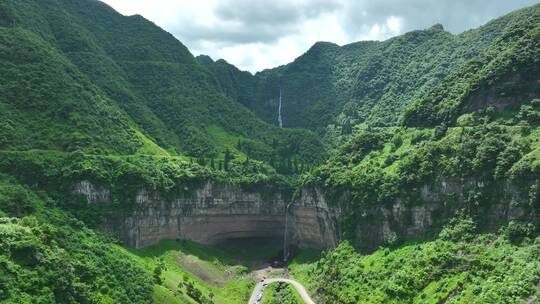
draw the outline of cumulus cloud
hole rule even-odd
[[[125,15],[140,14],[167,30],[188,46],[194,54],[206,54],[216,59],[222,58],[242,69],[253,72],[287,63],[293,60],[304,52],[317,41],[330,41],[341,45],[361,40],[383,40],[408,31],[427,28],[436,23],[440,23],[449,31],[456,34],[468,29],[480,26],[491,19],[521,7],[534,4],[538,0],[406,0],[257,0],[102,0]]]

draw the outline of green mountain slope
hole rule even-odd
[[[348,133],[351,126],[364,122],[374,126],[394,126],[398,124],[402,113],[411,103],[442,83],[445,78],[459,69],[467,62],[490,48],[509,31],[522,21],[534,17],[539,5],[520,10],[497,19],[477,29],[468,31],[458,35],[453,35],[443,30],[442,26],[436,25],[426,30],[412,32],[384,41],[358,42],[340,47],[331,43],[317,43],[309,50],[290,64],[258,73],[248,81],[242,81],[242,85],[234,86],[241,79],[248,78],[246,74],[221,61],[211,64],[207,61],[205,65],[214,73],[225,93],[241,102],[267,121],[276,124],[279,90],[281,84],[284,103],[283,113],[285,126],[294,127],[302,127],[322,131],[330,124],[337,124],[338,131]]]
[[[3,149],[48,149],[71,150],[85,148],[89,150],[102,149],[124,153],[134,153],[144,144],[136,137],[135,126],[109,98],[95,86],[70,62],[54,48],[32,33],[18,28],[0,28],[0,52],[2,53],[1,78],[0,116],[2,122],[0,128],[0,144]]]
[[[43,193],[22,185],[8,177],[0,174],[0,303],[148,303],[152,296],[152,278],[135,260],[107,238],[88,229],[82,223],[55,206],[55,200]]]
[[[338,204],[346,213],[341,222],[342,238],[350,241],[307,263],[301,255],[290,267],[294,275],[314,291],[320,303],[536,303],[540,295],[539,249],[540,215],[540,96],[539,29],[540,5],[511,13],[508,25],[488,47],[456,68],[437,85],[420,95],[401,116],[404,125],[395,127],[375,127],[365,124],[352,133],[351,137],[333,153],[327,163],[305,176],[304,185],[322,187],[332,204]],[[388,223],[391,232],[382,248],[372,245],[369,231],[387,216],[369,211],[385,207],[388,213],[439,206],[443,208],[432,214],[428,230],[407,237],[403,230],[414,226],[415,216],[403,215],[393,217]],[[436,187],[448,187],[448,192],[438,192]],[[512,208],[521,208],[521,213],[512,213]],[[457,184],[467,184],[462,188],[451,188]],[[462,35],[478,34],[474,31]]]
[[[501,36],[496,39],[493,44],[453,73],[434,89],[423,96],[410,107],[405,114],[404,120],[405,124],[413,126],[433,126],[439,123],[453,124],[460,114],[490,107],[499,112],[507,110],[517,110],[523,101],[540,95],[540,36],[540,5],[521,12],[520,18],[513,21],[510,27],[504,30]]]
[[[318,187],[331,204],[339,204],[343,212],[339,224],[342,239],[351,241],[324,255],[317,263],[290,268],[326,303],[516,303],[538,299],[540,210],[540,5],[522,9],[495,20],[478,29],[452,36],[439,25],[383,41],[359,42],[344,46],[320,42],[288,65],[250,75],[223,61],[203,56],[195,57],[175,38],[140,16],[125,17],[96,0],[5,0],[0,3],[0,303],[172,303],[244,301],[253,285],[245,278],[245,269],[236,267],[224,253],[183,242],[169,241],[141,250],[124,250],[93,227],[132,210],[137,189],[151,189],[166,196],[191,190],[193,185],[212,180],[226,184],[239,184],[261,192],[292,191],[301,172],[300,186]],[[404,218],[384,240],[389,248],[376,249],[377,245],[359,231],[377,223],[381,218],[366,216],[370,210],[398,202],[405,208],[441,203],[446,214],[434,217],[434,229],[408,236],[398,228],[415,219]],[[109,205],[90,204],[71,195],[73,182],[83,180],[106,186],[119,198]],[[430,202],[422,198],[422,189],[448,182],[467,183],[470,187]],[[522,215],[512,221],[485,215],[496,202],[520,208]],[[185,266],[223,278],[218,286],[203,280]],[[276,126],[279,92],[283,93],[285,130]],[[321,133],[336,148],[329,157],[319,138]],[[376,250],[368,256],[357,253]]]
[[[441,238],[430,242],[408,244],[395,248],[381,248],[369,255],[360,255],[349,243],[343,243],[332,251],[325,254],[317,262],[305,263],[299,258],[291,267],[293,275],[303,279],[304,283],[311,290],[317,290],[319,303],[341,303],[345,304],[364,303],[453,303],[535,303],[540,293],[538,286],[540,275],[539,238],[519,244],[513,243],[506,237],[487,234],[476,235],[474,231],[462,229],[471,226],[469,221],[469,226],[465,225],[455,230],[465,234],[472,232],[474,236],[469,239],[450,240],[445,235],[454,228],[446,229]]]
[[[539,202],[536,194],[539,177],[538,162],[540,134],[540,93],[538,84],[540,79],[539,45],[540,5],[517,12],[528,17],[517,20],[487,49],[468,61],[444,80],[441,85],[428,92],[404,113],[405,127],[381,127],[363,126],[353,133],[348,140],[333,153],[329,160],[310,175],[306,175],[305,183],[324,186],[330,193],[335,193],[334,201],[343,201],[352,210],[343,226],[352,237],[356,223],[366,209],[373,206],[391,204],[398,201],[411,206],[419,203],[428,204],[421,197],[421,188],[427,185],[434,186],[453,180],[479,182],[466,193],[458,193],[462,198],[468,213],[477,216],[482,227],[493,229],[493,223],[481,213],[507,195],[504,184],[515,184],[521,196],[529,199],[525,207],[525,213],[538,227],[538,213]],[[451,202],[458,205],[458,198],[442,198],[440,203]],[[347,193],[347,197],[339,197],[341,193]]]
[[[267,161],[274,157],[285,159],[295,157],[307,162],[319,161],[323,156],[317,138],[309,132],[297,130],[283,130],[263,122],[244,107],[216,89],[213,76],[200,66],[186,48],[171,35],[139,16],[124,17],[104,4],[94,0],[68,1],[54,0],[38,1],[26,0],[22,1],[5,1],[0,4],[0,13],[6,16],[2,31],[6,56],[2,57],[4,70],[2,74],[8,81],[14,81],[18,74],[29,73],[24,80],[33,84],[26,89],[21,78],[2,87],[2,107],[10,111],[9,117],[21,117],[17,121],[6,123],[1,133],[9,133],[10,128],[27,129],[26,133],[4,139],[4,148],[15,149],[43,148],[68,150],[81,149],[86,151],[99,148],[122,154],[134,153],[146,145],[152,146],[144,152],[156,151],[156,145],[173,154],[181,154],[196,157],[219,158],[227,148],[240,156],[245,155]],[[21,102],[36,99],[47,105],[47,111],[35,110],[48,124],[34,125],[38,122]],[[85,102],[95,107],[97,102],[86,102],[85,98],[99,98],[110,108],[101,108],[102,113],[84,107]],[[25,68],[12,64],[24,53],[30,58],[20,58],[26,62],[35,62]],[[55,87],[65,84],[66,90],[77,82],[81,88],[61,94]],[[62,71],[68,69],[78,78],[70,79]],[[66,147],[67,143],[74,144],[77,138],[80,143],[77,147]],[[39,142],[28,137],[29,132],[38,137]],[[41,91],[54,91],[48,94],[37,95]],[[97,122],[92,128],[86,120]],[[66,133],[73,133],[66,140],[56,136],[67,137]],[[47,112],[59,107],[55,113]],[[112,121],[102,121],[109,116]],[[27,51],[20,53],[22,47]]]

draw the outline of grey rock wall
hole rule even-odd
[[[254,191],[247,191],[238,186],[208,182],[187,194],[165,197],[159,193],[140,189],[134,200],[134,210],[119,220],[110,220],[105,228],[119,235],[126,246],[138,248],[154,244],[163,239],[186,239],[205,244],[216,244],[230,239],[251,238],[283,239],[285,231],[285,209],[292,199],[281,193],[264,194]],[[325,204],[323,196],[319,195],[314,196],[318,201],[313,201],[307,196],[296,206],[289,208],[288,233],[291,243],[304,247],[325,248],[337,244],[337,236],[335,218]],[[85,196],[88,203],[111,203],[110,191],[105,188],[97,186],[87,181],[80,181],[73,186],[73,193]]]
[[[343,231],[340,225],[351,212],[348,192],[332,199],[317,187],[307,187],[300,190],[299,195],[291,205],[292,198],[280,192],[268,194],[252,190],[248,191],[239,186],[207,182],[189,193],[168,197],[141,188],[135,197],[133,211],[109,222],[106,229],[117,234],[127,246],[138,248],[154,244],[163,239],[186,239],[205,244],[216,244],[230,239],[253,238],[283,239],[285,231],[285,213],[288,205],[287,231],[290,244],[306,248],[331,248],[338,244]],[[396,239],[408,239],[421,238],[439,231],[459,210],[471,208],[481,217],[483,229],[494,230],[512,219],[522,219],[540,222],[540,215],[529,207],[528,196],[522,189],[508,182],[502,182],[494,188],[493,193],[485,191],[483,181],[448,179],[427,184],[397,199],[390,204],[366,207],[359,215],[357,210],[351,223],[356,244],[368,251]],[[73,193],[85,196],[89,204],[102,203],[111,203],[111,194],[107,188],[94,185],[86,180],[73,185]],[[488,204],[478,204],[470,197],[479,192],[489,193]]]
[[[459,212],[464,211],[477,218],[482,231],[495,231],[503,225],[512,220],[519,220],[540,222],[540,214],[530,207],[527,193],[515,185],[507,181],[503,181],[488,188],[481,180],[469,179],[465,180],[453,179],[446,179],[427,184],[404,195],[390,204],[369,207],[362,211],[354,220],[354,235],[358,246],[368,251],[375,249],[379,246],[397,239],[420,239],[436,235],[445,224]],[[347,196],[335,199],[329,206],[341,205],[341,214],[345,215],[351,211],[347,209]]]

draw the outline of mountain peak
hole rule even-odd
[[[200,64],[203,65],[209,65],[213,63],[214,63],[214,61],[210,56],[206,55],[199,55],[196,57],[196,61]]]
[[[321,41],[317,41],[311,48],[311,49],[328,48],[337,48],[340,46],[336,44],[331,42]]]
[[[429,28],[429,30],[438,31],[444,31],[444,28],[442,24],[438,23],[434,25]]]

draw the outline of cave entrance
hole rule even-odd
[[[252,268],[258,268],[263,267],[266,265],[271,265],[274,261],[278,260],[282,257],[283,239],[276,237],[245,237],[241,238],[233,238],[221,240],[213,246],[237,258],[240,263]]]

